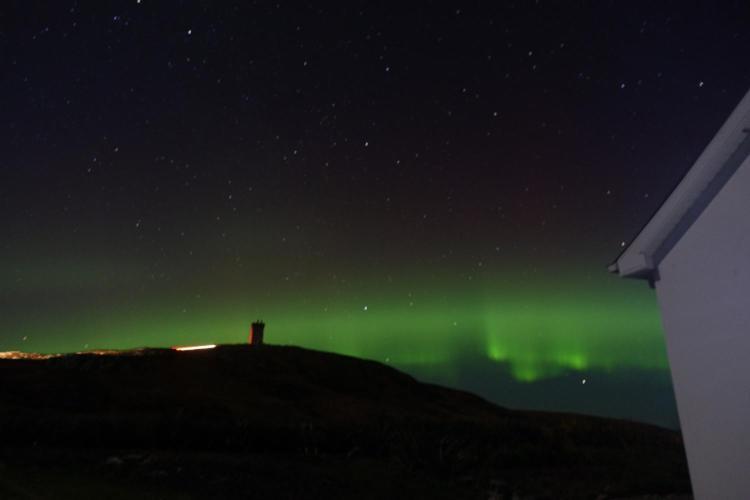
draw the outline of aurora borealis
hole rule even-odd
[[[482,385],[465,380],[467,369],[481,362],[499,372],[487,376],[509,379],[521,385],[543,384],[561,377],[574,377],[576,386],[585,378],[590,386],[617,372],[651,373],[668,380],[668,368],[656,303],[637,283],[627,283],[622,287],[609,287],[609,275],[587,282],[570,274],[555,285],[522,277],[492,277],[474,287],[457,288],[457,284],[415,286],[415,279],[406,280],[408,287],[394,279],[370,280],[365,287],[351,287],[343,298],[330,289],[316,295],[292,294],[273,297],[239,291],[196,297],[175,291],[123,306],[116,297],[96,305],[97,279],[75,283],[79,296],[62,299],[59,295],[71,292],[57,282],[49,292],[62,307],[34,317],[22,316],[5,327],[18,333],[16,337],[3,345],[3,350],[21,350],[35,352],[64,352],[94,349],[246,342],[250,320],[261,317],[269,324],[267,339],[270,343],[298,345],[379,360],[423,378],[482,392]],[[674,416],[668,410],[665,415],[637,415],[674,426]],[[584,411],[591,408],[573,403],[570,409]],[[506,281],[506,289],[491,288],[493,284]],[[535,403],[546,409],[543,397]],[[522,401],[528,407],[536,402]]]
[[[172,301],[162,298],[149,304],[131,304],[131,308],[122,308],[115,304],[100,309],[97,314],[79,314],[87,309],[85,303],[72,306],[73,313],[61,310],[47,317],[27,318],[8,326],[21,336],[4,344],[5,350],[30,350],[40,352],[65,352],[97,348],[126,348],[215,342],[224,343],[245,343],[250,318],[263,317],[270,324],[269,339],[275,343],[300,345],[374,359],[399,365],[449,365],[467,357],[479,355],[496,362],[507,363],[514,377],[523,381],[532,381],[570,371],[613,370],[619,367],[657,369],[667,369],[656,307],[652,300],[632,287],[627,293],[603,295],[601,279],[600,289],[585,289],[571,281],[558,289],[545,289],[540,284],[525,290],[493,290],[480,293],[465,291],[460,296],[389,290],[380,295],[363,292],[358,300],[343,298],[296,299],[289,297],[277,301],[240,294],[218,298],[193,299],[190,308],[181,308],[186,301],[177,294]]]
[[[428,3],[418,6],[351,3],[338,9],[271,2],[68,2],[46,7],[11,1],[0,10],[0,36],[8,60],[0,84],[5,105],[0,137],[0,350],[50,352],[245,341],[252,320],[267,321],[266,341],[334,351],[383,361],[425,379],[478,392],[502,405],[588,412],[677,425],[655,294],[641,283],[627,283],[607,275],[606,266],[666,197],[750,82],[745,60],[747,5],[598,3],[591,6],[501,2],[454,7]]]

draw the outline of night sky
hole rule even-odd
[[[338,6],[295,3],[130,0],[126,2],[3,2],[0,12],[0,96],[0,349],[48,352],[245,341],[251,320],[265,319],[267,341],[331,350],[380,360],[427,379],[479,392],[501,404],[607,414],[677,425],[656,299],[649,287],[607,275],[606,267],[664,200],[750,86],[748,2],[488,2],[424,3],[343,2]]]

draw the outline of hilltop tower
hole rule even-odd
[[[265,323],[260,320],[258,320],[252,323],[248,343],[252,345],[259,345],[263,344],[263,340]]]

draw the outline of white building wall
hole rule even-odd
[[[736,173],[659,265],[656,288],[666,334],[666,342],[694,491],[695,499],[750,499],[750,158],[745,160]]]

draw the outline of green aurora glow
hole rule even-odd
[[[605,274],[595,281],[568,276],[559,280],[554,286],[540,282],[517,285],[523,280],[488,280],[471,288],[425,280],[417,287],[414,280],[388,285],[351,287],[345,295],[321,288],[309,296],[253,293],[232,288],[203,295],[173,291],[126,300],[98,300],[95,291],[67,301],[59,297],[64,284],[56,283],[47,301],[60,302],[53,307],[38,306],[45,313],[38,314],[26,303],[23,312],[0,320],[6,339],[0,350],[63,352],[99,348],[123,348],[211,343],[244,343],[250,322],[258,317],[267,321],[267,341],[278,344],[292,344],[378,360],[404,369],[432,367],[446,372],[478,356],[507,366],[516,381],[533,382],[569,372],[630,370],[634,369],[666,371],[668,367],[655,297],[642,283],[624,283]],[[486,285],[497,281],[503,286]],[[84,281],[97,282],[91,276]]]

